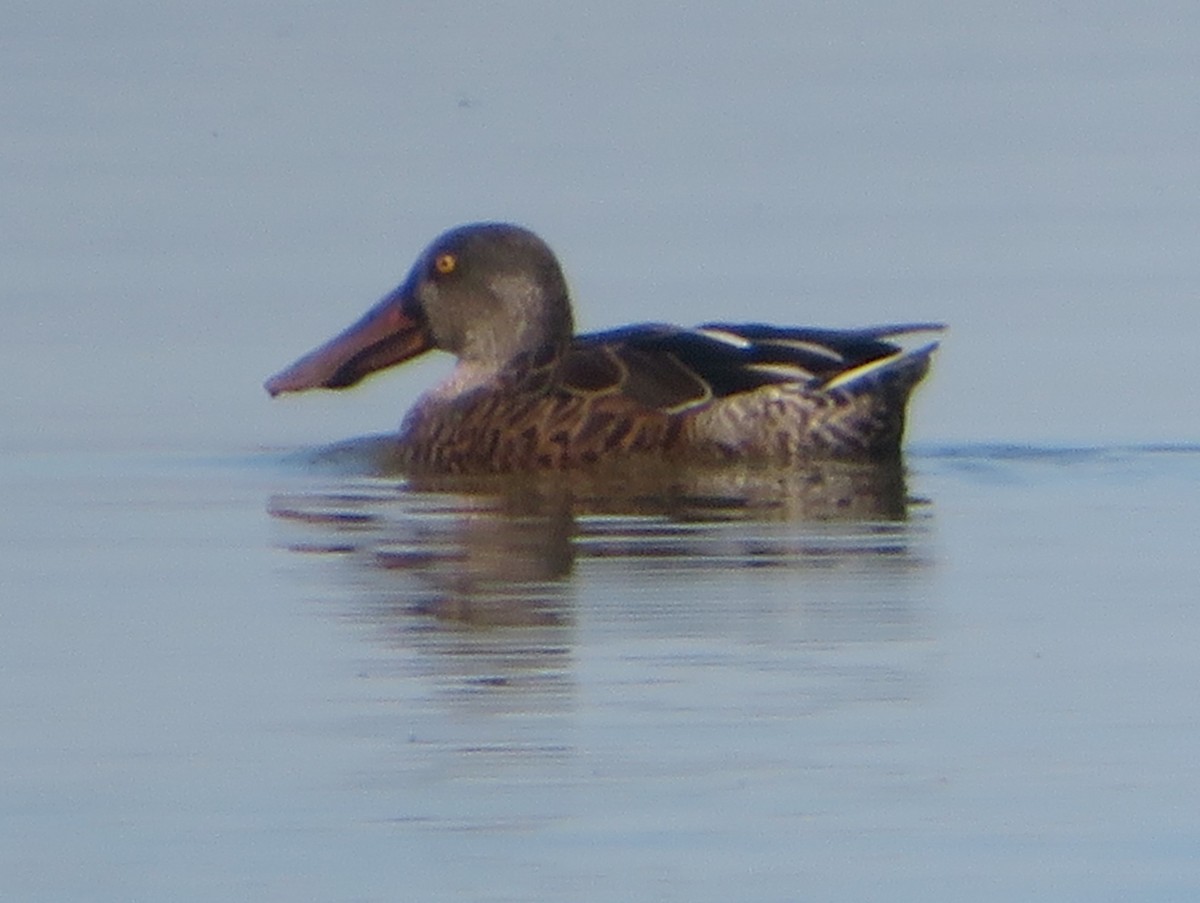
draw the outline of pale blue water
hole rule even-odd
[[[11,899],[625,899],[647,895],[665,899],[1186,899],[1200,886],[1196,679],[1200,451],[1194,448],[1020,449],[957,446],[922,449],[911,457],[910,491],[923,499],[905,520],[814,521],[692,516],[505,513],[487,500],[404,492],[398,482],[312,470],[276,456],[22,455],[6,459],[2,773],[3,889]]]
[[[587,13],[567,6],[141,4],[11,4],[0,32],[2,231],[0,313],[0,897],[5,899],[538,900],[1193,900],[1200,891],[1200,718],[1195,707],[1200,459],[1194,357],[1200,183],[1196,118],[1200,16],[1188,5],[1009,5],[662,7],[615,3]],[[445,363],[419,364],[350,393],[268,403],[261,379],[350,320],[396,282],[430,236],[458,221],[513,218],[540,230],[566,261],[585,329],[638,320],[746,319],[832,325],[936,318],[953,327],[914,408],[905,518],[868,501],[846,519],[704,497],[577,507],[413,492],[394,480],[312,462],[322,443],[388,430]]]

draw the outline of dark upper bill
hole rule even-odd
[[[431,341],[423,317],[413,314],[417,306],[412,303],[406,286],[402,286],[376,304],[356,323],[267,380],[263,385],[271,396],[315,388],[344,388],[355,384],[371,373],[404,362],[430,349]]]

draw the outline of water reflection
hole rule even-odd
[[[621,735],[747,730],[747,724],[810,717],[863,702],[876,704],[910,700],[922,684],[916,677],[926,654],[923,614],[928,597],[927,509],[909,500],[901,467],[822,466],[801,473],[755,472],[641,474],[637,480],[417,481],[388,475],[341,448],[303,462],[315,485],[272,496],[268,503],[283,545],[319,565],[320,582],[332,580],[337,616],[362,622],[373,641],[361,667],[384,706],[357,728],[387,741],[394,753],[379,780],[394,780],[394,767],[495,783],[550,763],[565,768],[579,755],[579,732],[599,723]],[[445,824],[477,826],[477,814],[442,817]]]
[[[268,503],[271,515],[290,526],[286,544],[295,551],[342,555],[350,565],[360,601],[377,615],[424,614],[442,623],[474,627],[563,627],[573,623],[572,576],[580,559],[619,561],[626,576],[669,568],[675,573],[775,569],[806,571],[857,562],[890,571],[920,562],[911,545],[912,529],[904,471],[898,463],[872,466],[825,463],[801,471],[749,470],[643,472],[636,475],[513,479],[405,478],[387,475],[385,448],[372,439],[321,451],[310,461],[334,472],[334,480],[307,491],[274,495]]]

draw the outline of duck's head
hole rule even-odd
[[[566,282],[554,254],[540,238],[524,228],[505,223],[478,223],[459,227],[442,234],[420,255],[405,281],[350,327],[266,381],[265,388],[272,395],[315,388],[344,388],[355,384],[368,375],[436,348],[455,354],[462,363],[482,372],[496,372],[522,354],[558,353],[571,339],[573,326]]]

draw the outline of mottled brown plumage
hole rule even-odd
[[[567,285],[552,251],[532,232],[508,224],[486,223],[460,227],[439,237],[418,259],[406,281],[353,326],[266,382],[271,395],[316,387],[341,388],[434,347],[456,354],[459,364],[447,380],[424,395],[406,417],[398,441],[397,457],[410,471],[433,473],[500,473],[630,466],[641,460],[703,466],[738,463],[792,465],[817,459],[894,460],[899,454],[908,395],[927,370],[935,342],[907,352],[887,339],[901,334],[941,329],[933,323],[850,330],[780,328],[756,324],[710,324],[693,329],[651,324],[574,337]]]

